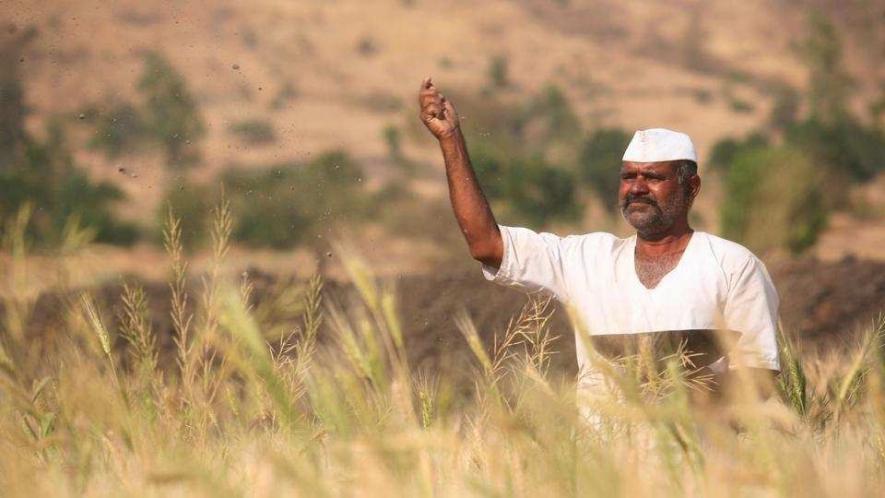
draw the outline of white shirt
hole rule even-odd
[[[746,248],[738,244],[704,232],[694,232],[677,266],[664,276],[655,288],[647,289],[636,276],[634,258],[637,235],[622,240],[609,233],[599,232],[561,237],[551,233],[537,233],[527,228],[499,226],[505,252],[499,269],[483,264],[482,273],[486,279],[527,292],[544,292],[553,294],[557,300],[571,307],[590,335],[598,335],[697,330],[731,330],[741,334],[729,358],[730,365],[780,370],[776,337],[779,298],[764,264]],[[583,370],[589,364],[583,341],[576,337],[577,365]]]

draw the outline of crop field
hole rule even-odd
[[[170,215],[165,229],[173,337],[159,337],[151,322],[147,294],[138,284],[124,285],[121,295],[101,298],[81,289],[59,289],[58,319],[33,328],[34,295],[15,291],[30,287],[24,240],[25,215],[9,231],[5,273],[11,281],[4,298],[4,336],[0,393],[0,482],[5,496],[618,496],[872,496],[885,484],[885,321],[880,317],[859,333],[857,343],[836,353],[801,355],[782,337],[782,372],[771,396],[750,377],[720,400],[705,399],[705,378],[689,377],[679,357],[663,359],[664,368],[649,367],[642,355],[617,365],[599,361],[608,389],[593,397],[576,400],[575,383],[556,366],[549,300],[531,299],[489,343],[466,311],[450,317],[471,355],[430,368],[411,364],[403,317],[391,289],[379,283],[357,253],[340,246],[353,287],[331,299],[320,276],[275,287],[257,300],[248,275],[232,282],[210,270],[195,293],[187,284],[188,263],[181,250],[179,221]],[[217,269],[227,256],[231,225],[228,205],[214,209],[213,252]],[[76,251],[77,233],[70,233],[69,251]],[[578,341],[587,339],[578,327]]]

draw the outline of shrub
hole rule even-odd
[[[725,198],[721,207],[722,230],[725,236],[742,242],[754,250],[761,251],[776,248],[785,248],[797,255],[814,244],[820,231],[825,227],[827,215],[826,205],[823,201],[822,188],[823,175],[809,157],[797,149],[788,147],[757,147],[740,151],[734,158],[724,184]]]
[[[207,242],[206,236],[209,232],[208,226],[211,219],[211,211],[218,199],[218,192],[212,187],[191,183],[182,178],[177,178],[171,182],[167,188],[165,199],[160,205],[156,218],[158,230],[157,235],[158,241],[170,208],[180,224],[180,239],[183,247],[190,250],[204,247]]]
[[[346,153],[332,150],[307,163],[288,163],[260,169],[230,169],[221,175],[220,185],[236,216],[233,228],[233,239],[253,247],[268,247],[276,249],[287,249],[304,242],[310,242],[322,229],[344,221],[354,221],[369,210],[374,199],[363,190],[362,170]],[[193,184],[183,180],[178,180],[170,186],[157,218],[158,226],[162,226],[170,206],[181,222],[182,245],[191,250],[205,246],[208,241],[205,237],[213,206],[217,205],[221,194],[221,188]]]
[[[237,122],[233,124],[229,127],[229,131],[240,138],[243,142],[253,145],[271,143],[277,138],[272,124],[265,120],[254,119]]]
[[[498,55],[493,57],[489,60],[488,73],[489,82],[492,88],[503,88],[508,87],[510,83],[509,79],[508,60],[506,56]]]
[[[269,103],[269,108],[272,110],[280,110],[285,108],[288,104],[299,96],[299,93],[294,84],[290,81],[285,81]]]
[[[729,105],[732,110],[737,113],[750,113],[756,108],[753,104],[747,101],[734,96],[730,96],[728,100]]]
[[[223,182],[234,211],[239,215],[234,228],[234,238],[252,246],[267,246],[279,249],[291,247],[315,234],[322,228],[343,220],[355,219],[360,214],[366,212],[370,199],[363,189],[361,168],[344,152],[327,152],[306,164],[284,164],[259,171],[229,171],[223,175]]]
[[[391,164],[399,169],[407,175],[413,175],[416,171],[416,164],[404,155],[402,148],[402,131],[396,126],[392,124],[386,126],[382,131],[382,137],[386,145],[387,151],[387,157]]]
[[[401,132],[395,125],[387,125],[382,132],[382,136],[386,145],[388,153],[388,156],[391,160],[396,161],[402,159]]]

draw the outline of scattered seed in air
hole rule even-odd
[[[85,117],[85,113],[80,113],[78,117],[80,120],[84,120],[86,116]]]
[[[332,257],[332,253],[330,252],[328,252],[326,253],[327,257],[331,258]]]
[[[240,68],[239,64],[233,64],[232,67],[233,70],[239,70]]]

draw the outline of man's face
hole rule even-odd
[[[642,235],[664,234],[680,219],[686,217],[691,203],[690,195],[678,180],[677,173],[679,161],[653,162],[633,162],[625,161],[620,172],[619,207],[624,218]]]

